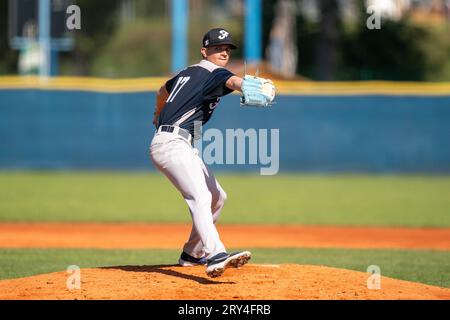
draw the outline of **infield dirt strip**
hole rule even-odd
[[[0,281],[0,299],[164,299],[203,300],[224,299],[229,300],[252,299],[437,299],[450,300],[450,289],[381,277],[381,289],[368,289],[368,273],[320,266],[286,264],[276,265],[261,265],[251,263],[239,269],[228,269],[222,277],[212,279],[207,277],[203,266],[185,268],[174,265],[148,266],[122,266],[80,269],[81,288],[71,290],[67,288],[68,273],[64,271],[23,278]],[[288,247],[321,248],[392,248],[450,250],[450,229],[367,228],[351,227],[331,227],[248,225],[218,225],[219,232],[227,247],[268,248]],[[180,249],[190,232],[190,225],[102,224],[10,224],[0,224],[0,248],[100,248],[104,249],[123,248],[147,248]]]
[[[419,249],[450,250],[450,228],[388,228],[366,227],[326,227],[282,225],[217,225],[222,240],[229,249],[235,247],[270,248],[290,247],[307,248],[380,248]],[[56,223],[48,224],[39,223],[31,224],[9,223],[0,225],[0,248],[63,248],[142,249],[147,248],[180,249],[189,236],[191,225],[169,224],[88,224],[81,223],[73,224]]]

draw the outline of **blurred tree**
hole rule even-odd
[[[298,56],[296,40],[297,40],[297,35],[296,22],[297,8],[296,3],[292,0],[278,0],[276,7],[276,16],[270,33],[270,42],[266,49],[267,59],[271,69],[272,70],[286,78],[291,78],[295,77],[297,66]]]
[[[156,6],[151,6],[143,0],[136,0],[132,9],[128,0],[125,4],[121,0],[116,2],[116,11],[109,8],[110,16],[120,20],[115,23],[108,17],[106,33],[101,30],[94,35],[88,33],[79,35],[77,41],[85,41],[85,45],[79,47],[88,49],[85,56],[86,66],[85,71],[94,76],[115,77],[166,76],[170,71],[172,43],[171,45],[172,29],[169,7],[170,0],[163,0]],[[210,6],[207,0],[191,1],[189,21],[188,43],[189,47],[189,63],[195,63],[199,61],[201,40],[204,34],[209,28],[221,26],[228,29],[232,34],[239,49],[233,52],[233,58],[239,58],[242,54],[242,18],[227,14],[225,19],[218,22],[210,12]],[[132,19],[125,13],[126,19],[120,19],[124,16],[118,12],[123,9],[137,12]],[[191,12],[197,8],[195,13]]]
[[[317,70],[317,78],[320,80],[333,80],[337,62],[337,53],[339,37],[339,29],[340,25],[339,20],[338,4],[337,0],[319,0],[320,21],[319,24],[319,37],[317,43],[317,58],[316,62]]]
[[[316,4],[319,10],[319,22],[313,21],[301,10],[297,10],[296,21],[297,28],[296,37],[298,56],[297,73],[309,78],[317,80],[330,80],[334,78],[334,73],[337,68],[339,53],[339,42],[342,31],[340,27],[338,2],[335,0],[319,0]],[[263,3],[263,43],[265,48],[268,46],[270,31],[273,25],[276,0],[264,0]],[[301,4],[302,0],[298,0],[298,4]]]
[[[416,81],[445,79],[450,80],[450,74],[445,75],[441,73],[449,63],[450,51],[450,42],[446,32],[436,32],[430,27],[426,27],[415,24],[406,16],[397,21],[382,18],[381,29],[369,30],[366,26],[367,16],[364,5],[360,10],[359,20],[356,26],[348,30],[343,34],[340,48],[341,52],[340,71],[336,78],[341,79],[382,80],[411,80]]]
[[[119,24],[118,8],[121,0],[96,1],[86,0],[77,0],[76,3],[81,9],[81,30],[75,31],[75,37],[76,45],[73,51],[68,53],[62,54],[62,59],[61,64],[63,73],[79,75],[89,75],[93,59],[104,49],[111,35]]]
[[[297,28],[298,64],[297,69],[297,73],[312,79],[316,79],[316,63],[317,61],[316,56],[317,40],[319,37],[319,31],[318,24],[311,21],[306,17],[302,11],[300,11],[297,16]]]
[[[262,16],[263,14],[262,21],[263,22],[262,29],[262,48],[266,48],[269,44],[270,40],[270,34],[275,17],[275,8],[276,6],[277,0],[262,0]],[[263,58],[267,60],[267,54],[266,50],[263,50]]]
[[[396,22],[382,18],[380,30],[369,30],[366,26],[367,14],[364,0],[295,0],[302,9],[296,15],[298,58],[297,73],[315,80],[363,80],[382,79],[387,80],[450,81],[450,23],[436,26],[422,19],[420,23],[406,15]],[[76,44],[73,52],[60,53],[60,70],[63,75],[130,76],[166,75],[170,67],[171,41],[170,0],[134,0],[135,12],[135,21],[123,22],[120,18],[120,10],[123,0],[96,1],[88,0],[77,0],[82,16],[81,30],[73,31]],[[243,21],[242,8],[231,7],[230,3],[242,4],[242,0],[227,1],[228,6],[219,14],[224,20],[217,20],[217,13],[212,15],[210,4],[216,3],[216,11],[226,5],[223,0],[191,0],[189,23],[189,64],[199,60],[198,48],[201,37],[206,30],[219,24],[231,31],[240,49],[232,53],[235,58],[242,57],[242,29]],[[18,52],[10,49],[8,41],[8,1],[4,0],[0,2],[0,74],[17,74]],[[277,0],[263,0],[263,48],[267,48]],[[356,18],[348,19],[340,18],[341,10],[353,13]],[[353,1],[354,5],[348,6],[348,1]]]
[[[0,74],[13,74],[17,73],[17,69],[18,51],[14,51],[10,49],[9,45],[8,26],[8,1],[4,0],[0,2]]]
[[[170,56],[171,40],[171,27],[170,20],[162,18],[155,18],[150,20],[138,20],[132,23],[125,24],[119,27],[116,32],[111,34],[106,44],[98,54],[93,61],[91,73],[96,76],[107,77],[133,77],[162,75],[167,74],[170,70],[171,54]]]

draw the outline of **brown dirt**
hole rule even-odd
[[[204,267],[183,268],[178,266],[123,266],[81,270],[81,290],[67,290],[66,282],[69,275],[66,271],[18,279],[0,281],[0,299],[196,299],[269,299],[384,299],[450,299],[450,289],[382,277],[380,290],[368,290],[367,285],[368,273],[326,267],[294,265],[262,265],[250,264],[238,270],[230,268],[221,278],[211,279],[205,275]],[[320,248],[329,247],[352,248],[397,248],[450,250],[450,229],[375,228],[249,225],[219,225],[218,229],[227,247],[264,247],[268,248],[289,247],[307,247]],[[190,225],[102,224],[0,224],[0,248],[157,248],[180,249],[190,232]]]
[[[213,279],[206,277],[203,267],[155,266],[127,266],[96,269],[80,269],[81,289],[68,290],[65,284],[69,275],[64,272],[54,273],[19,279],[0,281],[0,299],[62,299],[67,300],[80,299],[135,299],[170,300],[174,299],[203,300],[225,299],[223,300],[258,299],[268,300],[277,299],[298,300],[308,299],[357,300],[408,300],[413,299],[438,300],[450,300],[450,289],[442,288],[383,277],[381,279],[381,289],[367,289],[367,273],[318,266],[298,265],[263,265],[249,264],[240,269],[228,269],[222,277]]]
[[[267,225],[218,225],[222,240],[229,247],[262,247],[267,248],[290,247],[319,248],[393,248],[450,250],[450,228],[438,229],[428,228],[424,229],[402,228],[349,227],[331,227]],[[0,248],[147,248],[180,249],[190,233],[190,225],[120,224],[15,224],[0,224]]]

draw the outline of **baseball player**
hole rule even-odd
[[[251,259],[251,253],[247,250],[228,254],[215,226],[225,202],[227,195],[211,171],[204,163],[198,154],[198,150],[193,147],[194,123],[205,124],[211,117],[217,105],[222,97],[236,90],[243,93],[241,105],[268,106],[274,97],[273,83],[269,80],[248,76],[241,78],[224,68],[230,60],[231,50],[236,49],[229,32],[222,28],[216,28],[209,31],[204,35],[201,50],[202,60],[197,64],[188,67],[166,82],[157,92],[157,102],[153,123],[157,129],[150,148],[151,159],[157,169],[166,175],[183,196],[188,205],[193,224],[189,239],[184,245],[179,261],[180,266],[206,265],[206,274],[211,277],[218,277],[229,267],[241,267]],[[268,95],[267,84],[272,91]]]

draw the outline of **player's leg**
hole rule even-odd
[[[211,209],[213,217],[213,222],[216,223],[227,198],[227,196],[225,192],[215,177],[213,173],[210,168],[205,165],[201,158],[197,156],[200,165],[201,165],[205,181],[212,198],[211,205]],[[188,253],[192,256],[196,258],[201,258],[204,254],[203,248],[200,236],[195,227],[196,226],[192,226],[190,235],[189,240],[185,243],[183,251]]]
[[[205,180],[202,168],[198,161],[197,157],[190,145],[183,140],[178,139],[162,142],[163,138],[153,140],[151,151],[152,160],[157,168],[165,174],[174,185],[182,194],[189,207],[193,223],[193,227],[197,232],[204,250],[207,257],[213,256],[220,252],[224,252],[225,248],[214,225],[211,209],[212,196]],[[195,252],[186,252],[189,254],[197,254]]]
[[[227,199],[227,195],[226,193],[215,177],[212,171],[202,162],[202,166],[208,188],[211,193],[212,197],[211,207],[213,218],[215,224],[218,220],[222,210]]]
[[[222,275],[225,270],[230,267],[239,268],[248,262],[252,254],[248,251],[244,251],[232,253],[227,253],[224,246],[221,242],[216,228],[215,228],[211,206],[215,209],[216,219],[219,215],[226,197],[225,193],[218,183],[211,171],[202,169],[206,168],[201,160],[194,151],[189,147],[189,151],[181,146],[176,146],[172,143],[170,147],[155,146],[152,150],[152,158],[155,164],[172,182],[181,192],[189,206],[193,221],[193,237],[192,242],[194,245],[195,233],[198,233],[206,256],[206,274],[211,277],[216,277]],[[212,193],[208,187],[208,184],[215,194],[215,201],[213,205]]]
[[[206,273],[211,277],[215,277],[219,276],[229,267],[238,268],[246,264],[251,258],[251,252],[247,251],[242,251],[238,252],[230,253],[225,254],[221,253],[207,262],[207,266]],[[227,195],[215,177],[211,169],[205,165],[201,158],[199,158],[208,188],[212,195],[211,210],[213,214],[213,221],[216,223],[220,215],[222,209],[227,198]]]
[[[221,211],[224,206],[225,202],[227,199],[227,195],[226,193],[215,177],[212,171],[203,161],[200,156],[199,157],[196,151],[198,161],[202,169],[205,181],[210,192],[212,197],[211,205],[211,209],[213,216],[214,223],[216,222],[220,216]]]
[[[183,252],[184,252],[197,259],[200,259],[205,256],[205,252],[201,238],[200,234],[199,233],[196,228],[195,224],[193,224],[191,230],[190,235],[188,241],[184,244],[183,248]]]

